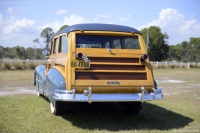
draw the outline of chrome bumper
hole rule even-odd
[[[53,100],[58,101],[63,101],[80,102],[89,102],[87,103],[96,102],[115,102],[138,101],[142,102],[147,101],[163,99],[163,96],[162,89],[153,89],[153,93],[146,93],[147,91],[143,88],[145,87],[141,87],[141,93],[135,94],[92,94],[92,89],[90,86],[89,89],[84,91],[84,93],[82,94],[77,94],[76,95],[75,90],[69,91],[57,90],[55,91],[53,96]]]

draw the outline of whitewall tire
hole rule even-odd
[[[41,95],[37,90],[37,96],[40,97]]]
[[[50,101],[50,103],[51,113],[55,115],[62,115],[64,112],[64,102],[60,101]]]
[[[50,101],[50,106],[51,112],[52,114],[56,114],[55,101]]]

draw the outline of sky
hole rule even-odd
[[[200,0],[57,0],[59,1],[53,0],[0,0],[0,46],[7,47],[13,47],[18,45],[26,48],[29,47],[39,47],[37,48],[44,47],[32,42],[35,38],[39,39],[42,44],[44,40],[40,36],[41,30],[47,27],[51,27],[56,33],[60,27],[64,25],[72,25],[82,23],[102,23],[115,24],[129,26],[135,28],[139,30],[152,26],[157,26],[161,28],[163,34],[165,31],[169,36],[168,41],[169,45],[174,45],[179,44],[183,41],[189,41],[189,37],[200,37]]]

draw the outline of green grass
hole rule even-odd
[[[41,97],[39,98],[35,95],[18,95],[0,96],[0,132],[18,133],[25,132],[56,132],[63,133],[67,132],[71,133],[76,132],[123,132],[127,133],[136,132],[172,132],[200,132],[200,69],[161,69],[157,70],[154,70],[155,79],[159,80],[157,85],[163,87],[165,98],[162,100],[157,101],[145,102],[139,115],[133,115],[125,113],[116,103],[93,103],[90,105],[86,103],[75,103],[67,105],[68,110],[64,116],[55,116],[51,114],[49,102]],[[28,89],[35,89],[32,87],[32,81],[33,71],[0,71],[0,91],[4,88],[15,85],[19,87],[22,86],[21,79],[25,80],[24,83]],[[174,80],[185,81],[178,83],[163,82],[169,80]],[[15,77],[19,74],[18,78]]]
[[[5,86],[30,86],[31,84],[32,82],[33,84],[34,71],[32,70],[19,70],[15,71],[0,71],[0,87]]]

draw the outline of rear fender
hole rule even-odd
[[[54,101],[53,96],[54,95],[56,91],[64,90],[65,92],[66,88],[66,84],[64,76],[57,70],[57,69],[54,68],[50,69],[46,77],[46,95],[50,101]]]
[[[44,65],[40,65],[36,67],[34,77],[34,85],[36,85],[37,89],[38,92],[42,94],[44,93],[44,89],[45,79],[45,71],[46,67]]]

